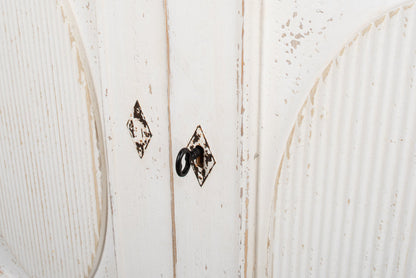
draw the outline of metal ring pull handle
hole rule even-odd
[[[177,174],[181,177],[185,176],[188,172],[190,167],[190,151],[186,148],[182,148],[179,152],[176,159],[176,170]],[[184,155],[185,157],[185,167],[182,166],[182,162]]]
[[[189,171],[190,167],[192,161],[198,158],[201,159],[196,162],[199,163],[197,164],[202,163],[203,155],[203,151],[202,147],[198,146],[197,146],[191,150],[187,148],[182,148],[179,152],[176,159],[176,171],[179,176],[182,177],[186,176]],[[185,159],[185,164],[183,167],[182,163],[184,157]]]

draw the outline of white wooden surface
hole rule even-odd
[[[247,129],[243,125],[243,85],[243,3],[230,3],[194,1],[156,3],[136,2],[113,3],[105,9],[114,11],[107,30],[108,56],[109,96],[113,117],[111,123],[113,129],[111,147],[115,160],[113,170],[115,203],[114,207],[116,243],[119,274],[124,277],[130,273],[141,273],[146,276],[190,276],[225,277],[243,275],[246,239],[238,234],[246,230],[243,197],[246,186],[241,183],[246,177],[243,173],[247,146],[243,145],[242,133]],[[217,163],[203,188],[199,187],[192,173],[185,178],[178,178],[172,168],[177,152],[187,144],[197,125],[201,125]],[[142,160],[138,158],[134,145],[126,134],[124,123],[132,112],[133,105],[136,100],[140,102],[153,136]]]
[[[111,132],[109,143],[109,164],[113,209],[118,276],[125,277],[136,274],[145,277],[172,277],[173,273],[171,202],[169,151],[167,84],[167,65],[165,13],[162,1],[124,1],[112,2],[108,1],[101,6],[103,13],[101,18],[102,26],[104,51],[106,59],[103,64],[105,96],[104,101],[108,108],[106,122]],[[125,124],[133,112],[133,106],[138,99],[153,136],[142,159],[140,159]]]
[[[16,263],[31,277],[73,277],[94,275],[101,260],[106,237],[110,238],[106,250],[111,249],[111,228],[107,230],[108,216],[108,205],[107,162],[99,101],[95,83],[100,84],[98,56],[94,56],[94,47],[97,54],[97,44],[89,29],[84,29],[90,39],[83,40],[77,20],[85,18],[92,24],[92,16],[79,11],[77,19],[73,13],[73,7],[78,3],[47,1],[41,6],[29,1],[8,1],[2,3],[2,34],[1,129],[2,178],[1,187],[1,235]],[[104,274],[115,264],[114,255],[108,260],[106,255],[102,265]]]
[[[399,170],[414,166],[414,139],[407,127],[400,122],[413,118],[414,109],[405,105],[413,105],[414,42],[411,19],[414,14],[411,8],[404,11],[411,3],[402,4],[398,1],[296,1],[264,1],[261,108],[260,159],[258,193],[257,231],[257,277],[294,276],[332,276],[354,277],[367,276],[409,277],[414,276],[410,257],[414,249],[412,227],[415,220],[411,213],[414,209],[405,207],[414,202],[399,196],[413,196],[414,178]],[[394,208],[400,202],[400,209]]]
[[[397,0],[333,1],[220,1],[184,0],[144,1],[46,1],[41,4],[23,0],[2,2],[0,25],[2,68],[0,75],[2,168],[0,175],[1,205],[0,232],[3,242],[0,252],[0,276],[68,277],[89,276],[104,277],[240,277],[366,276],[411,277],[416,274],[412,262],[416,250],[414,232],[414,148],[416,140],[412,131],[414,108],[414,6]],[[176,153],[187,144],[197,125],[201,125],[216,161],[215,167],[201,188],[192,172],[182,179],[174,171]],[[141,159],[126,127],[136,101],[140,104],[152,134],[150,142]],[[65,230],[89,233],[103,226],[82,208],[95,206],[97,199],[108,216],[105,230],[89,241],[106,243],[88,248],[76,237],[68,243]],[[89,135],[103,146],[92,159],[100,160],[98,179],[103,179],[102,197],[91,196],[94,175],[85,170],[91,161]],[[34,141],[46,123],[51,133],[62,135],[54,141]],[[95,97],[95,113],[82,112],[88,92]],[[49,117],[46,111],[64,111],[70,103],[65,121]],[[49,203],[48,224],[41,221],[42,211],[36,201]],[[70,267],[77,254],[91,254],[93,258],[81,257],[78,267]],[[58,150],[72,139],[78,151]],[[88,131],[88,122],[96,124],[97,135]],[[48,172],[50,182],[35,182]],[[29,126],[24,137],[15,127]],[[54,244],[60,252],[61,265],[56,259]],[[20,113],[19,103],[26,103],[26,113]],[[26,245],[36,243],[38,249],[25,250]],[[43,189],[38,193],[28,192],[29,187]],[[61,107],[54,102],[53,96],[63,100]],[[32,118],[28,111],[45,117]],[[8,170],[13,163],[24,166]],[[24,235],[23,245],[16,235]],[[63,84],[56,89],[53,81]],[[72,179],[60,174],[71,173]],[[73,224],[84,219],[83,225]]]

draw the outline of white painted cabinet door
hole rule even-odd
[[[416,277],[415,198],[416,135],[415,130],[416,4],[397,0],[325,1],[284,0],[242,1],[163,0],[41,1],[20,0],[0,2],[0,277],[373,277]],[[208,164],[199,174],[208,176],[202,182],[191,168],[186,177],[179,177],[175,170],[176,157],[181,149],[205,140],[209,149]],[[201,141],[192,141],[195,130]]]
[[[121,2],[109,2],[104,9],[110,18],[105,18],[105,45],[107,61],[108,102],[111,118],[108,122],[112,129],[110,174],[112,178],[114,226],[118,274],[123,277],[139,274],[145,277],[229,277],[243,276],[246,271],[245,262],[248,255],[246,246],[249,239],[247,223],[248,153],[248,96],[242,91],[250,79],[245,68],[251,62],[245,61],[245,40],[244,3],[236,1],[226,3],[222,1],[125,1]],[[178,151],[187,145],[198,126],[205,136],[213,157],[210,166],[214,165],[202,187],[191,169],[186,177],[179,177],[175,170],[175,162]],[[138,101],[147,126],[134,119],[133,108]],[[141,132],[134,133],[134,121],[138,130],[145,130],[149,139],[142,139]],[[133,131],[131,135],[126,127],[127,120]],[[253,11],[259,12],[259,7],[255,5]],[[253,42],[260,42],[256,37]]]
[[[258,182],[256,275],[260,277],[414,277],[416,273],[414,261],[416,249],[415,226],[415,156],[416,152],[415,115],[416,39],[415,35],[416,9],[413,2],[391,1],[269,1],[265,0],[263,10],[260,110],[260,140]]]
[[[116,275],[111,213],[109,214],[109,194],[105,127],[103,123],[103,113],[99,43],[96,16],[96,4],[92,1],[41,1],[23,1],[1,1],[0,6],[0,157],[0,276],[11,277],[92,277],[96,272],[99,277],[112,277]]]

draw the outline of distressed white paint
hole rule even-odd
[[[92,275],[96,271],[86,253],[102,257],[96,277],[218,277],[333,276],[337,274],[349,276],[406,274],[411,276],[414,269],[401,259],[406,249],[412,257],[415,249],[412,234],[412,178],[400,170],[412,166],[413,135],[400,122],[412,125],[412,61],[410,53],[414,47],[411,18],[415,8],[402,9],[375,28],[374,24],[338,57],[341,49],[369,24],[399,4],[400,0],[366,1],[209,1],[48,1],[41,4],[29,0],[3,2],[0,31],[2,52],[1,90],[3,131],[0,135],[4,156],[0,179],[15,177],[15,182],[0,182],[0,189],[14,187],[3,195],[0,223],[14,223],[8,229],[0,227],[0,234],[11,248],[0,248],[0,271],[9,276],[17,275],[19,265],[31,276],[41,277],[52,276],[62,267],[62,275],[71,277]],[[213,170],[201,189],[192,172],[180,179],[173,170],[177,152],[187,144],[197,125],[201,125],[216,161]],[[153,136],[141,159],[125,125],[138,99]],[[108,222],[104,232],[98,233],[99,220],[82,208],[93,207],[92,174],[87,169],[94,159],[108,165],[106,173],[99,168],[97,179],[109,178],[100,189],[109,192],[108,196],[98,198]],[[95,250],[76,241],[68,243],[64,232],[71,226],[86,234],[94,230],[104,244]],[[48,225],[39,221],[42,211],[35,201],[50,202],[53,241],[44,239]],[[54,141],[35,142],[47,121],[49,133],[63,135]],[[87,88],[95,98],[93,120],[87,118],[85,95]],[[65,125],[57,127],[58,119],[49,117],[42,103],[57,113],[67,111]],[[36,237],[47,242],[30,251],[15,237],[22,234],[29,244]],[[94,144],[88,143],[89,134],[103,145],[97,155],[88,156]],[[61,266],[48,255],[55,243],[63,259]],[[103,123],[97,138],[88,132],[88,123]],[[33,194],[23,188],[44,183],[44,194]],[[79,267],[70,267],[74,252],[83,256]],[[56,183],[78,191],[58,202],[68,190],[60,189]],[[73,142],[78,151],[58,150],[66,142]],[[23,211],[19,202],[10,202],[10,196],[20,196],[26,200]],[[313,104],[309,95],[316,81],[320,79]],[[30,121],[28,111],[45,116],[42,120]],[[46,169],[50,175],[48,182],[36,183]],[[390,227],[376,234],[378,219]],[[357,182],[349,183],[344,169],[350,169]],[[370,178],[373,164],[384,177]],[[391,70],[371,78],[373,72],[382,69],[377,63]],[[30,128],[24,138],[17,132],[24,124]],[[20,114],[19,102],[27,103],[26,113]],[[73,180],[58,174],[63,171],[73,173]],[[381,172],[382,161],[394,165]],[[342,238],[344,229],[346,239],[330,243],[329,238]],[[54,89],[52,80],[60,81],[63,86]],[[14,162],[25,167],[9,171]],[[390,202],[397,190],[397,199],[392,209]],[[68,205],[74,212],[65,214],[63,208]],[[40,85],[28,94],[31,83]],[[351,159],[338,158],[344,154],[352,154]],[[44,145],[49,153],[39,152],[33,156]],[[390,49],[392,36],[398,44]],[[61,106],[47,95],[63,101]],[[351,127],[344,130],[338,120]],[[82,221],[83,225],[72,225],[72,221]],[[38,106],[29,106],[30,97]],[[36,158],[43,163],[34,166]],[[54,62],[54,71],[47,66]],[[25,144],[19,148],[20,137]],[[373,147],[384,148],[377,153]]]
[[[257,248],[257,275],[261,277],[312,276],[338,276],[349,277],[372,276],[414,276],[412,263],[403,258],[414,253],[412,227],[415,220],[410,206],[415,201],[403,197],[414,196],[412,170],[404,171],[414,166],[414,139],[408,127],[414,117],[413,89],[415,44],[411,21],[415,13],[413,9],[398,9],[394,1],[381,2],[361,1],[359,5],[332,2],[300,3],[276,3],[266,0],[265,9],[261,103],[261,151],[259,193]],[[269,19],[276,14],[280,15],[274,24]],[[409,3],[398,6],[407,7]]]
[[[103,130],[100,121],[96,90],[82,39],[70,3],[49,1],[39,5],[29,1],[8,1],[2,3],[1,10],[2,14],[1,85],[1,144],[2,162],[0,234],[18,263],[30,277],[86,277],[94,274],[102,256],[107,229],[107,172]]]
[[[355,277],[377,275],[411,277],[415,275],[413,256],[416,242],[412,226],[415,220],[414,193],[415,175],[416,135],[414,131],[415,95],[414,79],[416,75],[415,9],[400,8],[378,19],[366,27],[334,58],[317,83],[299,114],[282,160],[276,187],[276,212],[269,231],[271,246],[269,250],[269,272],[285,276],[303,276],[309,273],[318,276]],[[396,53],[398,47],[401,51]]]
[[[111,111],[109,124],[112,129],[110,146],[110,172],[114,193],[115,240],[119,275],[124,277],[138,272],[145,276],[207,276],[224,277],[244,275],[245,247],[245,234],[240,238],[240,231],[248,230],[245,219],[246,204],[240,201],[247,196],[245,183],[240,182],[248,177],[246,162],[248,148],[241,136],[248,128],[241,121],[247,121],[242,104],[248,100],[243,91],[243,2],[226,3],[218,2],[209,3],[184,1],[175,3],[168,1],[164,3],[140,1],[111,3],[104,8],[110,15],[105,24],[106,44],[108,96],[106,100]],[[201,189],[192,172],[186,178],[178,178],[172,168],[177,152],[187,144],[197,125],[201,125],[217,163],[204,185]],[[125,127],[125,122],[129,119],[135,100],[139,101],[153,135],[142,160],[138,155]]]
[[[238,123],[241,109],[240,97],[242,93],[241,87],[242,73],[242,9],[241,2],[236,1],[225,4],[220,1],[188,1],[168,2],[171,78],[170,94],[173,160],[179,150],[186,145],[197,125],[201,126],[217,163],[201,189],[198,185],[195,177],[192,172],[184,178],[174,177],[177,258],[177,277],[193,277],[201,275],[205,277],[236,277],[239,273],[239,239],[240,211],[239,156],[237,147],[240,135]]]
[[[169,152],[169,145],[167,101],[167,64],[165,16],[163,2],[159,1],[108,1],[101,4],[100,10],[101,30],[103,37],[103,78],[104,103],[107,110],[106,124],[110,131],[108,144],[110,181],[111,185],[118,277],[126,277],[140,275],[144,277],[173,277],[173,270]],[[132,116],[134,104],[138,99],[153,136],[141,160],[126,126],[127,120]]]

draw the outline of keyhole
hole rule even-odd
[[[203,155],[199,155],[201,156],[198,156],[195,160],[196,165],[199,167],[203,167]]]

